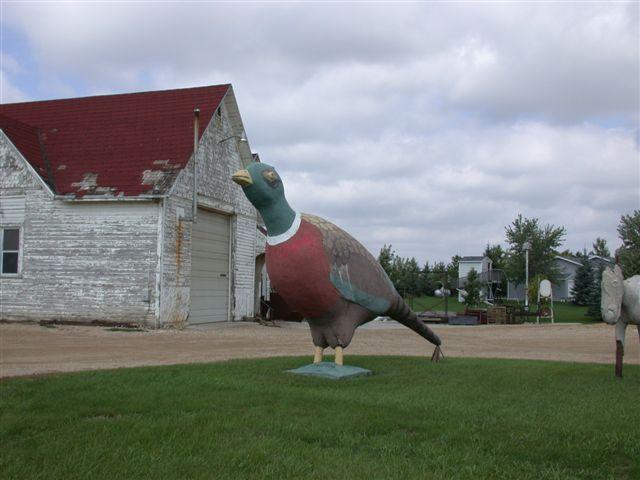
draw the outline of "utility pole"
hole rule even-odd
[[[448,324],[448,300],[449,282],[448,269],[449,268],[445,269],[445,280],[443,288],[443,292],[445,309],[445,318]]]
[[[531,247],[531,243],[528,241],[523,244],[523,248],[525,249],[525,304],[524,309],[525,307],[525,312],[529,312],[529,301],[528,297],[529,293],[529,251]]]
[[[198,196],[197,189],[198,191],[197,172],[197,159],[199,140],[199,123],[200,109],[195,107],[194,112],[194,129],[193,164],[193,169],[192,188],[193,192],[192,201],[192,222],[196,224],[197,218],[197,200]]]

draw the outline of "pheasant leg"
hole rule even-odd
[[[323,348],[316,345],[315,350],[313,363],[316,364],[318,364],[322,362],[323,358]]]
[[[342,366],[344,362],[343,352],[343,348],[341,346],[337,346],[335,349],[335,364]]]

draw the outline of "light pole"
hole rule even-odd
[[[448,296],[450,295],[448,269],[444,271],[444,281],[441,281],[441,287],[434,292],[437,297],[443,296],[444,301],[445,313],[445,317],[448,322]]]
[[[197,175],[197,160],[199,141],[199,123],[200,109],[195,107],[194,112],[194,139],[193,162],[192,195],[192,222],[196,224],[197,218],[197,192],[198,188]]]
[[[443,286],[444,301],[445,307],[445,317],[448,324],[449,317],[448,312],[448,308],[449,280],[449,276],[448,267],[445,271],[445,282]]]
[[[218,145],[231,139],[235,139],[239,142],[246,143],[248,142],[244,135],[232,135],[218,141],[217,144]]]
[[[529,303],[528,299],[529,289],[529,251],[531,247],[531,243],[527,240],[523,245],[525,252],[525,307],[525,311],[528,312],[529,310]]]

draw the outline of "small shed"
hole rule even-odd
[[[149,326],[180,325],[237,320],[255,313],[257,212],[230,178],[231,174],[254,160],[250,149],[231,84],[181,89],[0,105],[0,232],[2,249],[0,311],[1,320],[60,321],[136,323]]]

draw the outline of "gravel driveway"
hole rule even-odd
[[[6,324],[0,324],[0,377],[5,377],[60,372],[140,366],[222,361],[228,359],[299,355],[308,355],[311,362],[313,351],[310,334],[306,324],[281,323],[279,327],[267,327],[252,323],[233,323],[181,330],[153,330],[138,332],[112,331],[101,327],[59,326],[49,328],[33,324]],[[614,328],[606,325],[555,324],[547,325],[433,326],[434,331],[442,338],[445,357],[512,358],[553,360],[577,362],[613,363],[615,349]],[[347,365],[351,354],[431,356],[433,347],[410,330],[393,322],[373,322],[357,330],[351,345],[344,353]],[[628,328],[625,364],[640,364],[640,349],[636,328]]]

